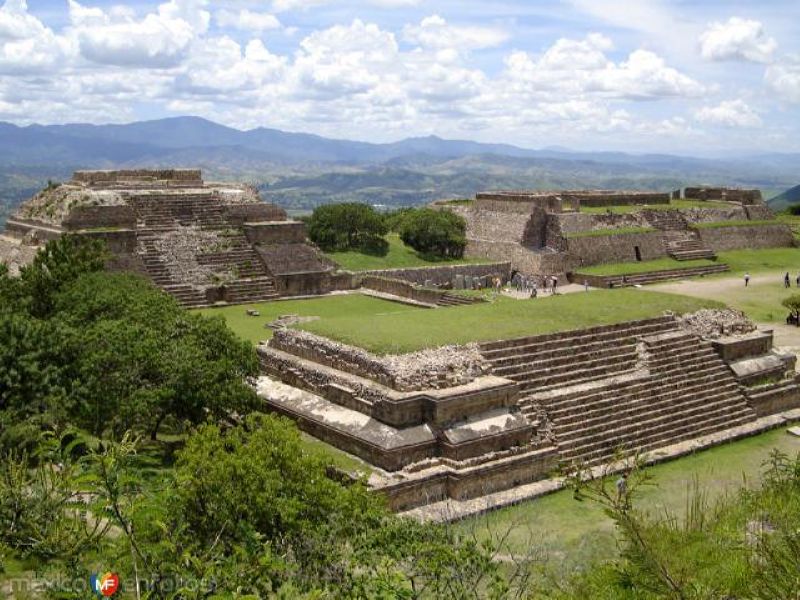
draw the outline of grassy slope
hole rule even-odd
[[[226,321],[228,326],[241,337],[254,343],[271,338],[273,331],[264,325],[282,315],[293,314],[304,316],[317,316],[323,319],[332,319],[356,316],[368,321],[373,317],[380,315],[415,312],[426,310],[411,306],[358,294],[346,294],[309,299],[266,302],[256,304],[229,306],[217,308],[200,309],[201,313],[208,316],[222,316]],[[247,309],[254,309],[260,312],[260,317],[251,317],[246,314]]]
[[[604,229],[591,230],[568,234],[564,237],[571,238],[594,237],[610,236],[613,235],[632,234],[649,233],[657,230],[651,227],[622,227],[624,228]]]
[[[523,554],[533,547],[539,547],[547,551],[550,567],[561,574],[571,569],[585,567],[590,561],[611,559],[618,554],[613,523],[596,505],[575,501],[570,491],[563,491],[464,521],[455,526],[464,531],[477,534],[480,539],[510,531],[504,551],[511,554]],[[774,447],[792,455],[800,452],[800,439],[789,435],[781,429],[698,453],[681,459],[652,467],[651,472],[654,476],[655,487],[646,488],[640,496],[640,506],[656,514],[663,514],[664,507],[679,515],[683,514],[689,494],[696,479],[704,491],[713,499],[738,488],[745,480],[750,486],[757,483],[762,464]]]
[[[328,257],[336,262],[345,270],[356,271],[399,268],[434,266],[444,264],[455,264],[486,263],[486,259],[471,259],[467,258],[451,260],[442,259],[438,260],[423,256],[413,249],[407,246],[402,242],[397,234],[391,234],[386,237],[390,248],[385,256],[365,254],[355,251],[325,253]]]
[[[420,310],[411,317],[403,312],[380,315],[369,318],[356,314],[328,318],[300,325],[304,329],[379,353],[399,353],[447,344],[511,338],[656,316],[667,310],[686,313],[707,306],[720,304],[676,295],[656,293],[633,289],[595,291],[518,301],[502,296],[494,302],[435,310]]]
[[[723,252],[718,253],[718,260],[730,266],[732,274],[739,275],[747,271],[751,273],[774,271],[789,271],[793,272],[800,268],[800,248],[771,248],[770,249],[750,250],[746,249]],[[731,273],[726,275],[730,277]]]
[[[604,264],[580,268],[578,272],[593,275],[618,275],[639,273],[705,266],[712,266],[720,263],[714,261],[703,259],[684,261],[678,261],[671,258],[663,258],[648,261]]]
[[[663,210],[676,209],[719,207],[717,206],[730,207],[730,203],[715,201],[695,201],[678,199],[680,200],[673,200],[668,204],[659,204],[646,206],[640,205],[625,205],[605,207],[589,207],[581,206],[580,212],[588,214],[606,214],[609,209],[615,214],[625,214],[637,212],[643,209]]]

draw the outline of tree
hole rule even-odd
[[[105,244],[101,241],[74,235],[64,235],[57,239],[49,242],[36,256],[31,264],[22,268],[20,273],[22,292],[27,298],[28,307],[32,315],[40,318],[45,317],[52,311],[55,295],[68,284],[84,273],[103,270],[108,254]]]
[[[68,369],[69,394],[66,402],[70,416],[75,423],[96,435],[109,431],[119,433],[130,428],[145,428],[154,439],[164,418],[171,417],[197,424],[211,416],[218,419],[227,417],[232,412],[247,413],[259,403],[255,393],[245,380],[258,374],[258,362],[253,348],[230,331],[221,318],[209,318],[186,312],[171,298],[140,277],[125,274],[89,273],[79,278],[56,297],[56,318],[70,327],[75,333]]]
[[[374,252],[386,251],[388,246],[383,237],[388,231],[385,221],[382,215],[369,205],[358,203],[343,203],[319,206],[315,209],[308,223],[308,231],[310,239],[324,250],[329,251],[344,251],[352,249]]]
[[[466,243],[466,222],[462,217],[449,211],[426,208],[410,211],[402,217],[399,226],[401,239],[405,243],[421,253],[431,254],[441,257],[462,257]]]
[[[782,301],[782,305],[790,310],[794,318],[796,326],[800,326],[800,294],[796,294],[786,298]]]

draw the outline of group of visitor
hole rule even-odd
[[[786,288],[791,288],[791,277],[789,272],[785,272],[783,280],[784,286]],[[749,272],[745,272],[744,277],[744,281],[745,287],[748,287],[751,279]],[[799,272],[795,280],[796,286],[800,289],[800,274]]]
[[[534,298],[538,296],[538,283],[536,277],[529,277],[517,272],[512,276],[511,285],[518,293],[524,294]],[[544,284],[543,293],[558,294],[558,276],[553,276],[546,276],[543,281]]]

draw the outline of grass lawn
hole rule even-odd
[[[684,261],[679,261],[666,257],[664,258],[646,261],[604,264],[578,268],[578,273],[593,275],[617,275],[669,270],[681,268],[691,268],[703,266],[712,266],[720,263],[711,260],[703,259]]]
[[[344,314],[298,325],[303,329],[347,343],[359,346],[380,354],[409,352],[427,347],[518,337],[658,316],[668,309],[677,313],[690,312],[708,306],[719,307],[722,303],[670,294],[665,294],[636,289],[618,289],[577,293],[526,300],[517,300],[502,296],[491,302],[433,310],[421,309],[411,315],[402,310],[374,315],[368,318],[360,314]]]
[[[384,256],[360,253],[356,251],[336,252],[326,253],[326,256],[336,262],[343,270],[356,271],[416,267],[422,267],[443,264],[470,264],[491,262],[484,259],[465,258],[459,259],[441,259],[423,255],[404,244],[397,234],[389,234],[386,238],[389,244],[388,252]]]
[[[502,552],[520,555],[537,548],[546,551],[550,568],[560,575],[577,568],[584,568],[593,561],[610,559],[618,555],[617,540],[612,521],[594,504],[576,501],[569,489],[463,521],[454,526],[465,533],[476,534],[480,540],[509,533]],[[644,488],[639,497],[638,506],[654,514],[664,515],[664,508],[682,517],[697,482],[700,490],[712,501],[739,488],[744,483],[750,486],[757,485],[763,464],[772,449],[777,448],[794,457],[800,450],[800,439],[787,434],[785,427],[753,437],[707,450],[677,460],[650,467],[656,486]]]
[[[655,231],[657,230],[652,227],[623,227],[625,228],[603,229],[591,230],[568,234],[564,237],[571,238],[596,237],[615,235],[641,233],[647,233]]]
[[[324,320],[357,316],[368,322],[375,316],[424,311],[428,310],[359,294],[342,294],[309,299],[264,302],[253,304],[229,306],[214,308],[199,309],[198,312],[207,316],[220,316],[224,318],[231,329],[242,338],[250,341],[254,344],[272,337],[272,330],[264,326],[282,315],[293,314],[304,316],[317,316]],[[246,315],[249,309],[260,311],[260,316],[254,317]]]
[[[731,270],[730,274],[740,275],[746,272],[755,273],[769,271],[789,271],[794,275],[800,268],[800,248],[769,248],[755,250],[751,249],[737,250],[718,253],[718,260],[729,265]]]
[[[581,206],[580,212],[588,214],[606,214],[609,209],[615,214],[625,214],[637,212],[643,209],[663,210],[676,209],[698,208],[719,207],[730,207],[730,203],[717,201],[697,201],[691,200],[680,199],[672,201],[668,204],[640,205],[624,205],[604,207],[593,207]]]
[[[780,224],[780,221],[774,219],[772,220],[734,220],[724,221],[702,222],[692,224],[692,228],[699,229],[713,229],[729,227],[739,227],[743,226],[747,227],[752,226],[759,226]]]

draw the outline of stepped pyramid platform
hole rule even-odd
[[[303,224],[288,220],[284,211],[276,206],[262,202],[254,188],[241,184],[204,182],[198,169],[164,169],[158,170],[78,171],[68,183],[50,186],[25,203],[8,221],[7,234],[22,243],[34,246],[68,232],[103,239],[115,256],[110,266],[142,273],[186,307],[198,307],[221,303],[247,303],[268,300],[309,287],[319,288],[329,279],[334,267],[307,241]]]
[[[698,440],[723,439],[729,430],[745,430],[757,419],[800,407],[800,387],[794,376],[794,360],[772,350],[772,333],[763,332],[706,340],[672,314],[648,319],[478,344],[467,371],[458,357],[470,347],[433,349],[423,356],[403,355],[384,359],[306,332],[284,332],[258,348],[263,372],[261,395],[267,407],[293,419],[306,431],[368,462],[373,468],[371,483],[385,494],[394,509],[404,511],[423,504],[452,500],[462,502],[547,479],[560,468],[595,467],[613,462],[621,455],[646,454]],[[390,365],[417,363],[419,372],[410,386],[391,375]],[[451,371],[438,369],[437,351],[450,358]],[[444,372],[456,379],[443,381]]]

